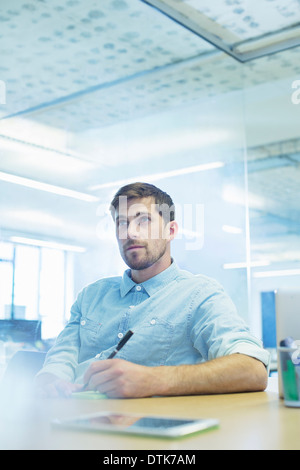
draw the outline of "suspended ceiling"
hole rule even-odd
[[[108,202],[112,188],[93,191],[94,187],[127,178],[168,171],[171,161],[174,168],[194,165],[203,141],[191,143],[188,135],[203,126],[216,149],[238,144],[236,160],[242,162],[244,137],[240,135],[244,104],[246,106],[247,140],[253,165],[249,178],[250,191],[263,201],[263,207],[253,204],[253,222],[258,232],[264,221],[268,220],[269,233],[278,235],[278,226],[297,236],[300,214],[299,199],[299,107],[291,104],[292,82],[300,77],[299,48],[292,47],[282,52],[265,56],[243,65],[215,46],[140,0],[64,1],[30,1],[12,0],[8,3],[1,0],[0,26],[0,119],[0,171],[87,193]],[[91,243],[94,236],[95,206],[86,209],[86,203],[78,202],[78,215],[74,214],[74,201],[40,195],[37,199],[35,191],[1,181],[1,229],[21,230],[26,220],[33,232]],[[255,1],[224,0],[217,2],[191,0],[179,3],[195,8],[220,30],[236,40],[233,44],[240,44],[291,27],[295,30],[300,20],[299,2]],[[227,104],[236,100],[236,119],[231,120]],[[192,145],[185,159],[179,151],[182,142]],[[262,152],[270,164],[262,169]],[[208,119],[199,112],[200,104],[208,113]],[[180,121],[181,109],[185,110],[184,121]],[[39,222],[32,216],[33,212],[40,216]],[[208,160],[216,157],[208,152]],[[282,152],[283,145],[291,150]],[[167,156],[162,160],[162,148]],[[190,118],[186,112],[191,106]],[[236,158],[229,155],[230,163]],[[274,153],[275,145],[281,147]]]

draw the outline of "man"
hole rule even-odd
[[[47,396],[68,395],[81,389],[86,383],[86,390],[97,390],[111,397],[147,397],[157,395],[185,395],[261,391],[265,389],[268,375],[267,370],[269,356],[238,315],[232,302],[218,283],[202,275],[197,276],[179,269],[171,255],[171,243],[178,231],[173,202],[169,195],[152,185],[143,183],[134,183],[119,189],[112,202],[111,210],[116,226],[116,234],[122,258],[129,267],[122,277],[103,278],[82,290],[72,308],[70,320],[48,354],[43,368],[36,378],[39,389]],[[114,359],[107,359],[129,328],[135,333]]]

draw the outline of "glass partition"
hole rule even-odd
[[[274,331],[274,301],[268,304],[268,309],[264,308],[266,298],[280,288],[300,290],[300,138],[300,108],[298,100],[297,79],[299,75],[299,65],[300,49],[296,48],[265,59],[255,61],[251,66],[247,64],[245,69],[248,75],[255,70],[257,83],[255,87],[245,86],[245,124],[247,144],[248,188],[251,252],[251,259],[254,263],[251,275],[251,316],[257,330]]]
[[[55,2],[38,2],[5,8],[1,17],[0,112],[1,123],[0,142],[0,315],[3,319],[12,312],[11,305],[20,307],[16,314],[41,317],[49,319],[49,335],[68,319],[71,291],[66,278],[74,282],[74,297],[87,284],[103,277],[122,273],[126,268],[119,255],[108,207],[116,190],[125,183],[139,180],[152,182],[171,194],[176,204],[180,231],[173,245],[173,255],[181,268],[216,278],[232,297],[240,313],[251,325],[255,333],[262,336],[260,295],[281,285],[299,285],[299,101],[299,48],[295,47],[294,36],[277,36],[282,28],[287,34],[296,32],[297,1],[290,2],[289,8],[282,7],[279,1],[259,2],[260,9],[247,5],[252,20],[233,2],[207,2],[163,0],[150,1],[130,0],[102,2],[98,5],[92,0]],[[197,17],[212,27],[210,34],[223,31],[219,38],[227,47],[219,48],[150,5],[155,3],[182,6],[189,12],[197,10]],[[256,60],[236,60],[223,50],[232,48],[243,59],[248,52],[239,46],[255,45],[261,50],[260,36],[271,33],[272,41],[276,36],[287,50],[276,54],[272,44],[268,54]],[[16,252],[4,253],[5,244],[21,244],[20,239],[31,243],[31,262],[25,255],[25,248],[14,248]],[[73,272],[63,260],[67,252],[74,253]],[[50,243],[54,251],[48,252],[45,244]]]

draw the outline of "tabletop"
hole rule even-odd
[[[68,399],[37,399],[17,393],[11,395],[7,401],[3,398],[0,410],[0,449],[83,450],[150,450],[181,451],[220,449],[246,450],[251,449],[275,449],[279,450],[300,449],[299,431],[300,427],[300,409],[285,407],[283,402],[279,397],[276,383],[270,381],[268,389],[264,392],[221,395],[165,397],[157,397],[142,399],[104,399],[100,400]],[[199,434],[179,439],[164,439],[153,437],[148,437],[66,430],[53,427],[51,421],[57,418],[62,419],[107,410],[115,412],[123,412],[194,418],[217,418],[220,423],[220,427]]]

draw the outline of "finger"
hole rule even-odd
[[[74,384],[62,380],[55,383],[56,387],[56,388],[60,396],[63,396],[67,398],[71,396],[74,388]]]
[[[44,387],[45,396],[51,398],[57,398],[59,397],[59,393],[55,385],[55,384],[51,383],[53,384],[49,384]]]
[[[92,375],[89,381],[88,385],[88,389],[95,390],[99,390],[100,392],[100,388],[107,387],[109,383],[113,381],[114,379],[113,374],[110,373],[112,372],[103,371],[105,372],[98,372]]]
[[[120,391],[120,385],[117,379],[113,378],[113,379],[105,381],[100,384],[96,385],[95,390],[105,395],[110,398],[120,398],[122,397],[122,393]]]
[[[104,394],[109,398],[116,398],[114,399],[120,398],[124,398],[118,389],[119,388],[110,388],[112,389],[108,389],[105,391],[101,389],[102,390],[98,390],[99,392]]]
[[[82,391],[83,385],[81,384],[73,384],[72,389],[72,393]]]
[[[99,373],[110,368],[112,365],[112,361],[111,359],[109,360],[96,361],[92,363],[91,364],[87,370],[84,375],[84,383],[89,383],[91,378],[94,374]]]

